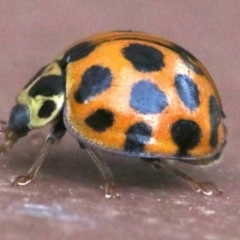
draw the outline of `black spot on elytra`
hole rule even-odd
[[[143,72],[149,72],[161,70],[164,66],[163,58],[163,54],[157,49],[151,46],[135,43],[133,43],[123,49],[122,52],[125,58],[130,61],[133,65],[136,70]]]
[[[106,130],[108,128],[112,126],[114,121],[114,116],[112,112],[106,109],[101,108],[99,109],[98,109],[85,119],[85,122],[89,127],[98,132],[102,132]]]
[[[209,143],[212,148],[216,147],[218,144],[218,127],[220,123],[221,119],[221,112],[218,104],[215,98],[216,97],[211,96],[209,99],[209,110],[210,120],[211,132],[210,139]]]
[[[38,117],[41,118],[49,118],[53,112],[56,108],[56,105],[54,101],[50,100],[45,100],[38,113]]]
[[[83,42],[76,45],[71,48],[65,53],[63,57],[60,61],[60,65],[63,66],[70,62],[76,61],[83,58],[87,56],[92,52],[93,52],[96,47],[96,45],[95,45],[90,42]]]
[[[75,93],[74,95],[75,99],[78,103],[83,103],[87,101],[92,97],[96,95],[101,93],[111,86],[112,76],[110,69],[96,65],[94,65],[85,71],[82,77],[82,80],[78,89]]]
[[[29,96],[34,97],[35,97],[38,95],[42,96],[49,97],[56,95],[62,94],[65,90],[65,81],[63,77],[64,76],[52,75],[46,75],[48,76],[44,76],[35,83],[32,87],[29,92]]]
[[[143,114],[154,114],[162,112],[167,105],[168,105],[166,96],[165,95],[157,86],[157,85],[147,80],[141,80],[134,85],[131,92],[130,102],[130,106],[137,111]]]
[[[174,83],[180,98],[186,107],[190,109],[190,110],[194,110],[195,108],[199,107],[199,92],[197,86],[190,77],[186,75],[178,74],[175,78],[175,83]]]
[[[178,53],[179,56],[186,65],[186,66],[197,74],[202,75],[203,75],[203,72],[199,65],[199,61],[190,53],[181,47],[175,44],[171,44],[170,46],[165,46],[167,47],[177,53]]]
[[[177,145],[179,149],[178,154],[181,155],[187,155],[187,151],[194,148],[195,147],[199,144],[201,137],[201,130],[198,124],[195,122],[191,120],[186,120],[183,119],[176,121],[172,126],[171,130],[171,134],[174,141]]]
[[[31,86],[32,81],[33,82],[43,73],[47,66],[45,66],[41,68],[29,81],[24,87],[25,90],[30,84]]]
[[[125,141],[124,150],[128,152],[135,153],[143,152],[145,144],[149,141],[152,133],[151,127],[146,124],[147,123],[141,122],[130,126],[126,133],[126,139]]]

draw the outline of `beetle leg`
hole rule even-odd
[[[150,160],[151,165],[156,169],[158,170],[160,169],[164,169],[169,172],[177,176],[186,182],[194,191],[205,194],[206,195],[215,195],[215,196],[223,194],[222,193],[222,191],[218,189],[216,185],[210,182],[199,182],[189,176],[183,172],[171,166],[165,161],[162,159],[148,159],[146,160]]]
[[[85,147],[85,149],[92,159],[101,173],[106,182],[105,195],[106,198],[116,197],[119,198],[120,196],[120,195],[116,190],[115,184],[114,183],[114,179],[112,174],[110,170],[106,164],[97,154],[94,150],[88,147]],[[82,146],[80,142],[80,146]]]
[[[45,158],[49,151],[51,146],[63,137],[66,131],[65,126],[64,126],[62,121],[57,121],[53,126],[51,131],[47,137],[45,142],[39,154],[35,160],[32,166],[26,175],[17,177],[12,184],[13,185],[17,185],[21,186],[26,185],[31,182],[31,180],[35,177]]]

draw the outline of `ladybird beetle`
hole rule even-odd
[[[81,147],[87,151],[96,164],[106,181],[106,197],[119,196],[115,189],[112,173],[103,161],[98,156],[94,149],[129,157],[140,157],[157,169],[162,168],[177,175],[188,183],[194,190],[209,195],[221,193],[213,184],[206,182],[199,182],[169,165],[167,160],[178,160],[185,163],[197,165],[208,164],[219,158],[226,142],[226,130],[222,121],[224,115],[220,98],[213,80],[203,65],[191,54],[177,45],[157,37],[145,33],[129,31],[117,31],[97,35],[87,38],[68,49],[55,60],[44,67],[29,81],[17,97],[17,104],[12,108],[8,123],[1,130],[5,136],[5,140],[0,149],[1,153],[12,147],[18,139],[27,135],[30,130],[41,128],[51,123],[52,128],[39,155],[27,175],[17,177],[13,184],[22,185],[29,183],[36,174],[49,149],[54,143],[62,138],[66,130],[75,137]]]

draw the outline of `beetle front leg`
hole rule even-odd
[[[52,145],[61,139],[64,135],[66,131],[65,127],[62,121],[62,119],[54,124],[50,133],[47,137],[45,142],[39,154],[35,160],[32,166],[26,175],[20,176],[17,177],[12,184],[12,185],[16,185],[21,186],[26,185],[32,181],[32,180],[36,175],[50,149]]]

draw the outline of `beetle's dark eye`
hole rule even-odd
[[[23,105],[18,104],[13,107],[11,111],[8,126],[9,130],[13,131],[14,132],[20,137],[25,136],[30,130],[28,126],[29,122],[29,112],[27,107]]]

